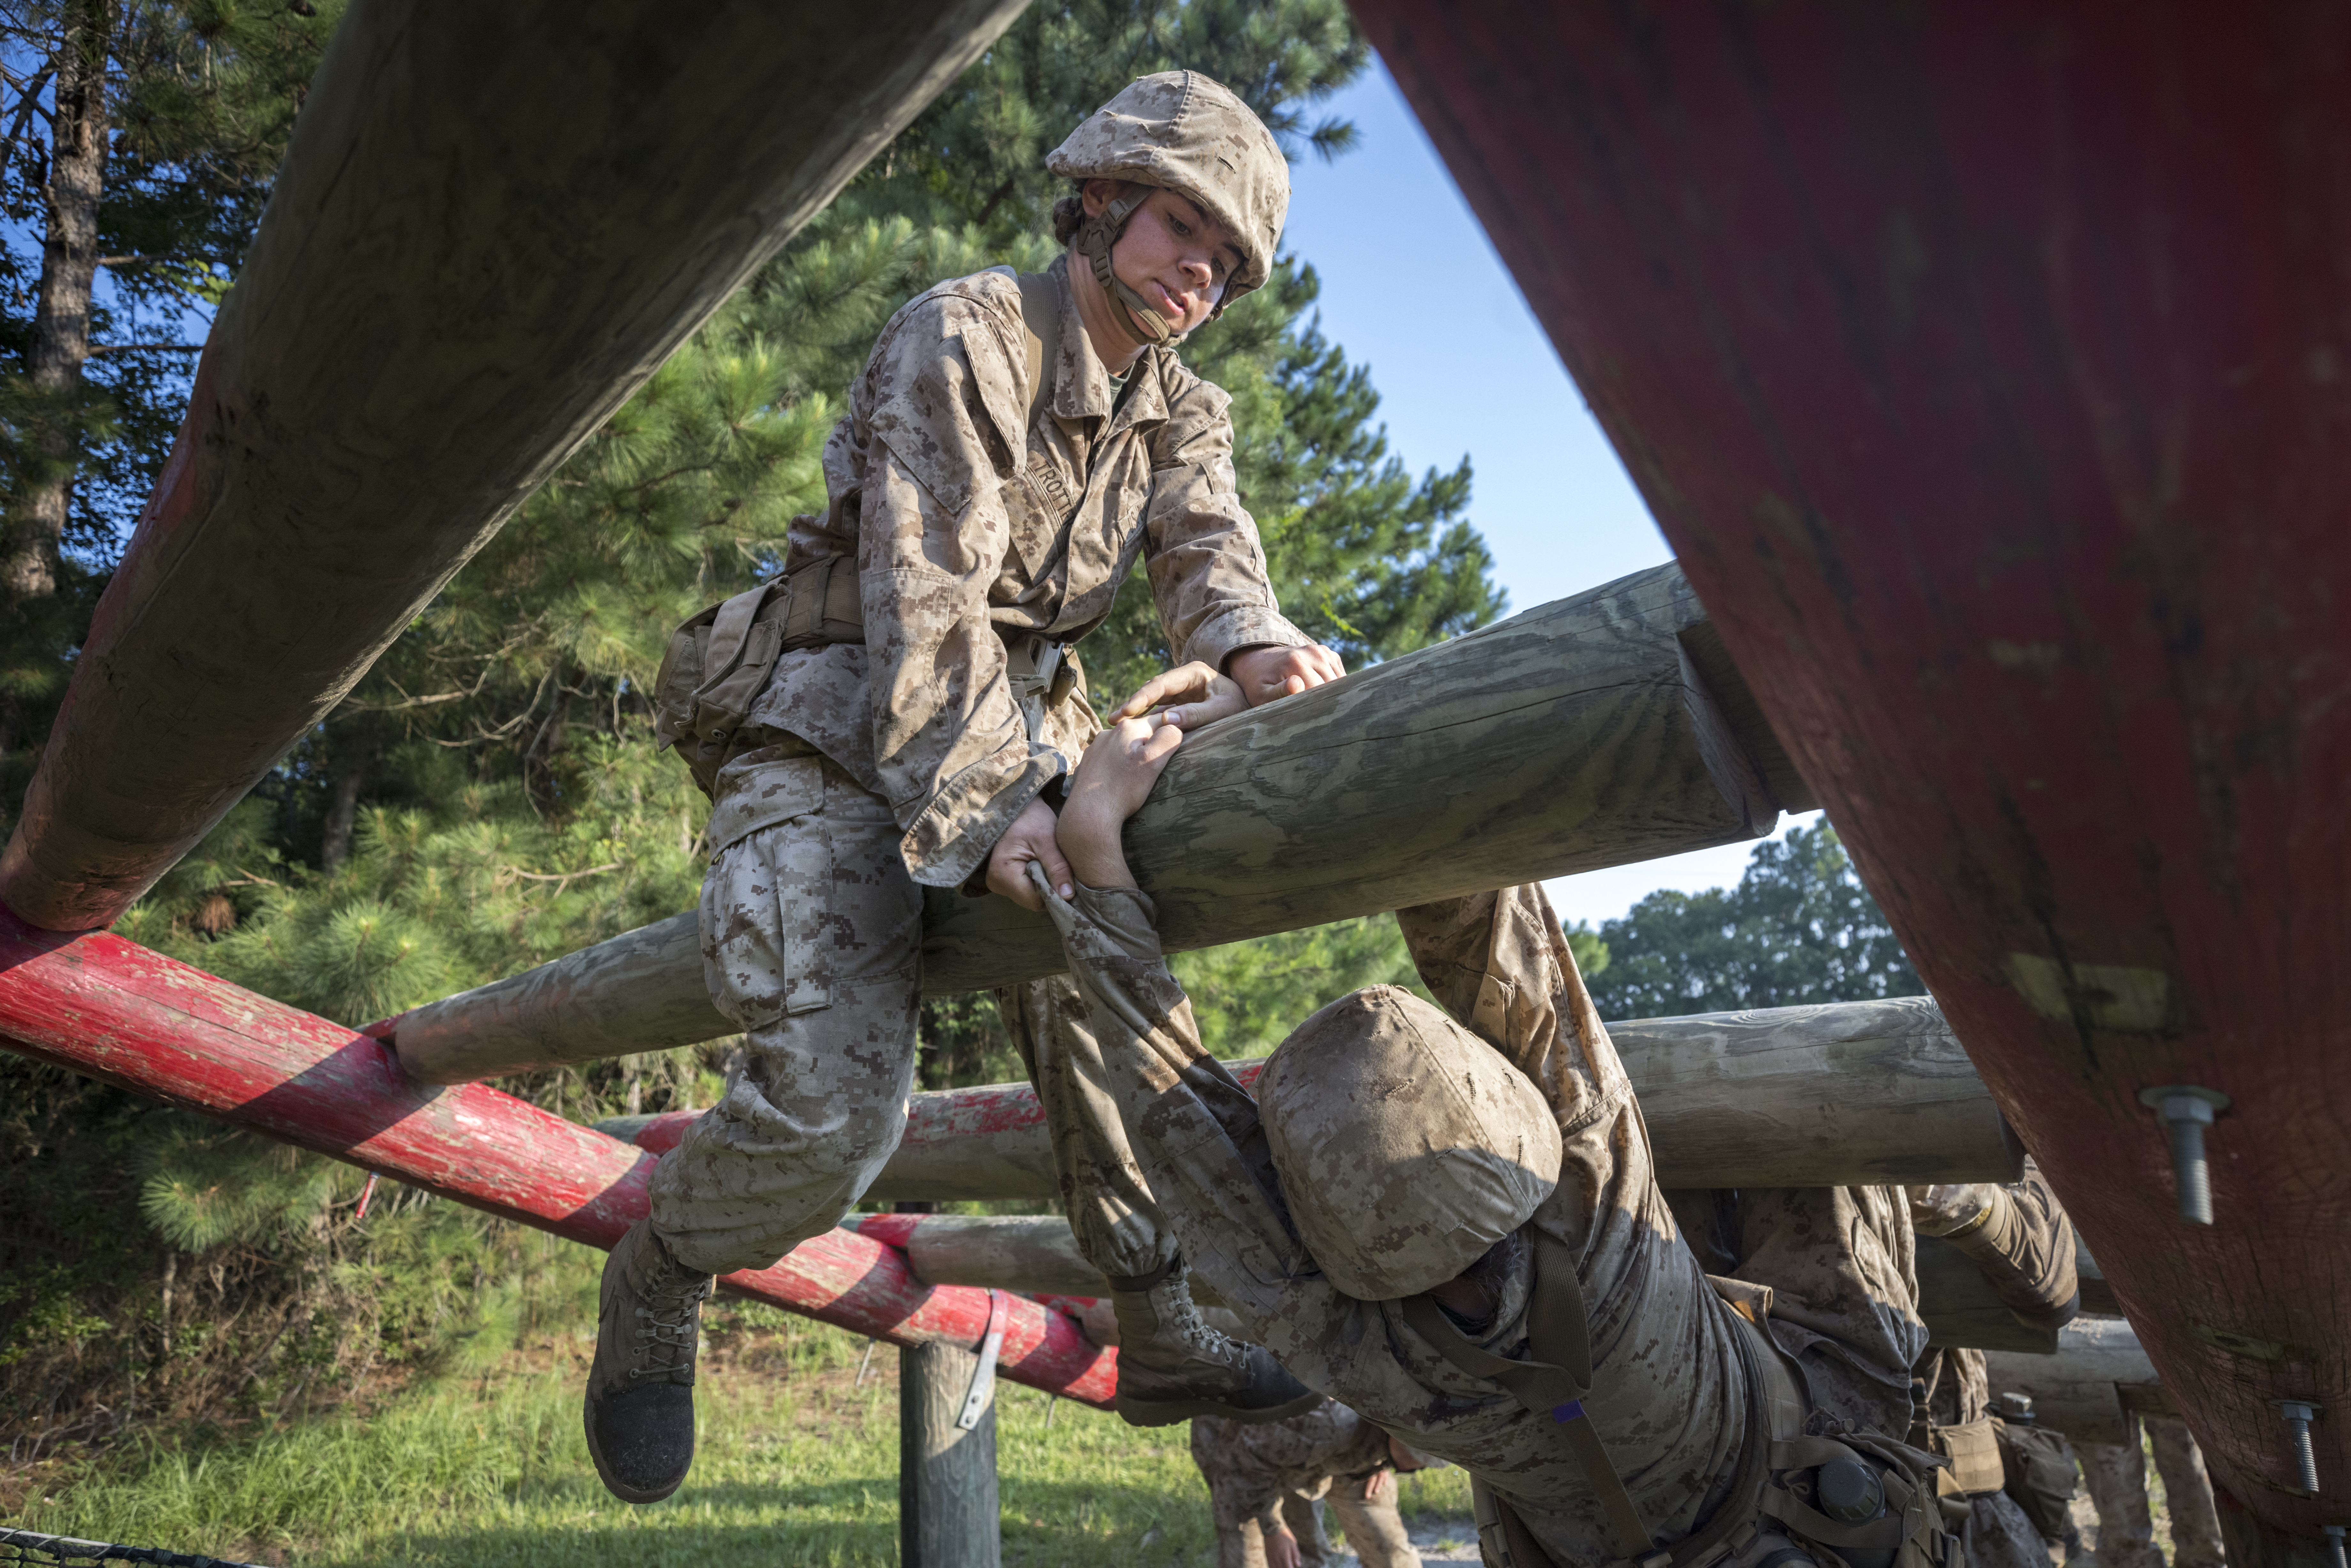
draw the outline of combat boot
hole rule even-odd
[[[701,1302],[710,1294],[714,1279],[679,1265],[645,1221],[639,1221],[611,1250],[601,1281],[599,1334],[585,1396],[584,1420],[588,1448],[602,1482],[618,1499],[638,1504],[656,1502],[674,1492],[690,1469],[695,1443],[693,1396]]]
[[[1264,1348],[1233,1340],[1204,1322],[1187,1290],[1180,1256],[1150,1275],[1112,1279],[1112,1304],[1117,1324],[1119,1358],[1114,1408],[1125,1422],[1139,1427],[1165,1426],[1202,1415],[1247,1423],[1270,1422],[1301,1413],[1320,1404],[1323,1396],[1286,1373]]]

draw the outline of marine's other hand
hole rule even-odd
[[[1037,863],[1050,883],[1064,899],[1071,895],[1071,870],[1058,841],[1058,823],[1051,808],[1040,799],[1031,800],[990,852],[986,883],[989,890],[1035,912],[1043,909],[1042,898],[1026,874],[1028,865]]]
[[[1204,662],[1196,661],[1163,673],[1144,684],[1113,716],[1114,720],[1133,718],[1155,719],[1187,731],[1246,710],[1249,705],[1238,684]]]
[[[1261,646],[1237,653],[1228,662],[1228,672],[1250,706],[1260,706],[1338,679],[1345,673],[1343,662],[1334,651],[1318,644],[1303,646]]]
[[[1125,821],[1139,810],[1183,738],[1183,731],[1173,725],[1154,723],[1146,718],[1129,718],[1102,732],[1090,746],[1071,782],[1060,825],[1061,842],[1079,880],[1094,888],[1130,887],[1135,884],[1123,859],[1121,831]]]

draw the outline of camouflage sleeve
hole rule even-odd
[[[1169,415],[1154,438],[1153,481],[1146,518],[1149,580],[1167,642],[1177,664],[1197,659],[1222,669],[1232,653],[1255,645],[1303,645],[1312,642],[1279,612],[1256,525],[1238,496],[1232,458],[1233,434],[1226,392],[1184,371],[1188,385],[1170,389]]]
[[[2071,1321],[2079,1311],[2079,1290],[2074,1238],[2069,1219],[2036,1165],[2028,1160],[2023,1181],[1992,1190],[1979,1221],[1948,1236],[1991,1281],[2002,1303],[2022,1320],[2035,1326],[2059,1327]]]
[[[1419,974],[1436,1001],[1542,1087],[1567,1135],[1607,1114],[1631,1092],[1630,1084],[1589,997],[1561,928],[1539,884],[1532,884],[1402,909],[1395,914]]]
[[[977,301],[946,295],[909,308],[877,348],[856,390],[872,441],[860,500],[860,580],[872,689],[876,771],[904,833],[901,852],[914,881],[927,885],[958,886],[974,873],[1015,818],[1062,768],[1058,753],[1031,740],[1007,679],[1004,649],[990,622],[987,593],[1009,544],[1009,523],[999,495],[1013,449],[1005,431],[1020,432],[1016,394],[1026,366],[1015,362],[1001,321]]]
[[[1284,1340],[1318,1341],[1329,1320],[1350,1310],[1320,1274],[1289,1222],[1255,1102],[1219,1061],[1202,1050],[1190,1003],[1161,956],[1152,902],[1136,889],[1095,890],[1080,885],[1073,902],[1046,898],[1100,1043],[1105,1081],[1138,1164],[1175,1231],[1188,1265],[1210,1283],[1252,1338],[1282,1356]]]

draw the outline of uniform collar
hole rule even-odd
[[[1060,289],[1061,318],[1060,360],[1050,407],[1056,415],[1066,420],[1101,419],[1113,414],[1115,389],[1103,361],[1094,350],[1076,305],[1069,277],[1070,253],[1066,251],[1048,269]],[[1170,350],[1147,346],[1130,370],[1132,384],[1111,428],[1112,432],[1142,423],[1165,419],[1167,410],[1156,357]]]

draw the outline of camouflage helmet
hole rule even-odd
[[[1176,70],[1138,78],[1081,124],[1046,160],[1050,172],[1080,182],[1102,177],[1173,190],[1193,202],[1228,232],[1242,257],[1213,314],[1268,279],[1286,217],[1290,190],[1287,162],[1270,131],[1232,90],[1196,71]],[[1110,249],[1146,193],[1129,193],[1081,224],[1072,244],[1089,262],[1096,278],[1123,306],[1144,342],[1172,345],[1182,336],[1111,271]]]
[[[1337,1291],[1361,1301],[1392,1300],[1417,1294],[1464,1271],[1496,1243],[1522,1226],[1557,1185],[1563,1150],[1556,1121],[1540,1089],[1499,1054],[1439,1009],[1398,987],[1362,989],[1318,1011],[1293,1031],[1270,1058],[1256,1087],[1273,1165],[1295,1224],[1310,1253]]]

